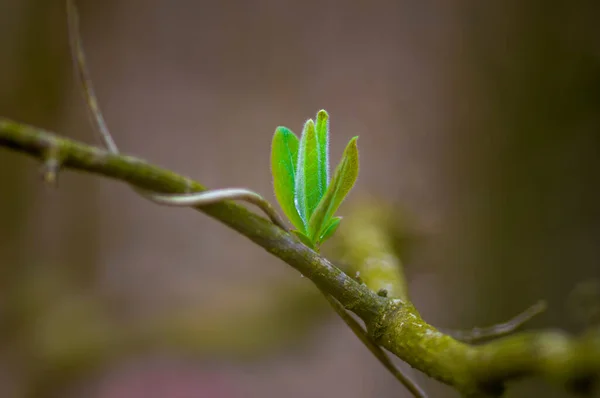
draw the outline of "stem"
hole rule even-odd
[[[443,331],[447,334],[458,340],[469,343],[503,336],[512,333],[534,317],[544,312],[547,306],[544,301],[539,301],[521,313],[504,323],[497,324],[486,328],[476,328],[466,331]]]
[[[228,200],[242,200],[253,204],[261,208],[264,213],[268,215],[272,222],[285,231],[290,231],[284,221],[275,210],[268,201],[258,194],[250,190],[237,188],[229,188],[227,189],[214,190],[184,194],[157,194],[146,191],[142,191],[142,195],[156,203],[169,206],[192,207],[209,205]]]
[[[175,173],[150,164],[138,158],[115,154],[58,136],[45,130],[22,124],[0,117],[0,146],[6,147],[28,154],[46,162],[50,156],[55,156],[63,167],[94,173],[117,179],[141,189],[170,194],[206,190],[202,184]],[[267,220],[234,203],[228,201],[194,207],[230,227],[289,264],[315,283],[320,289],[334,296],[345,308],[350,310],[366,321],[376,317],[385,304],[385,299],[376,295],[365,286],[359,284],[317,253],[299,242],[296,238]]]

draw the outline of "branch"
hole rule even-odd
[[[197,182],[134,157],[115,154],[61,137],[45,130],[22,124],[0,117],[0,145],[36,157],[44,162],[59,163],[61,167],[90,172],[119,180],[140,188],[166,194],[205,190],[204,186]],[[302,244],[295,238],[267,220],[232,202],[221,202],[196,208],[240,233],[293,267],[316,284],[319,289],[332,295],[347,309],[352,311],[364,320],[371,320],[382,308],[385,300],[359,284],[317,253]]]
[[[350,274],[354,273],[373,291],[377,292],[386,297],[408,300],[408,290],[401,261],[395,253],[390,231],[393,227],[395,217],[393,211],[383,204],[376,202],[369,202],[355,207],[351,212],[352,216],[344,218],[345,228],[338,232],[342,246],[339,251],[343,263],[348,263],[350,267]]]
[[[412,366],[437,379],[453,386],[465,396],[480,397],[496,397],[502,395],[505,382],[519,377],[536,375],[544,377],[574,392],[586,392],[593,387],[593,381],[600,376],[600,329],[589,330],[586,335],[577,338],[556,332],[522,333],[477,346],[466,344],[426,323],[409,300],[401,263],[394,251],[392,236],[394,215],[392,210],[380,203],[367,203],[355,209],[345,220],[345,228],[339,232],[338,249],[344,260],[368,287],[390,298],[387,309],[381,312],[381,317],[367,327],[374,341],[392,352]],[[540,302],[508,322],[465,335],[466,338],[490,337],[512,332],[526,321],[544,309],[545,304]]]
[[[496,397],[502,394],[505,382],[519,377],[536,375],[544,377],[575,392],[592,390],[594,380],[600,376],[600,329],[590,329],[584,336],[574,337],[558,332],[518,333],[477,347],[458,341],[425,322],[409,300],[399,261],[385,241],[385,230],[372,219],[364,216],[359,226],[344,229],[349,233],[354,231],[362,237],[353,244],[361,244],[362,249],[348,250],[350,264],[368,266],[372,274],[364,267],[362,274],[370,279],[369,286],[378,289],[385,288],[390,297],[379,296],[363,284],[359,284],[319,255],[267,220],[234,203],[224,202],[197,208],[237,231],[293,267],[316,284],[319,289],[333,296],[344,308],[353,312],[365,322],[371,341],[390,351],[415,368],[438,380],[455,387],[463,395],[471,397]],[[143,189],[164,193],[180,193],[205,190],[201,184],[172,172],[152,165],[133,157],[114,154],[60,137],[44,130],[0,118],[0,145],[36,157],[45,163],[98,174],[119,180]],[[344,242],[352,242],[349,237]]]

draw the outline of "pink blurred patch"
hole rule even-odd
[[[97,398],[238,398],[242,395],[235,393],[235,379],[234,375],[229,376],[226,371],[221,372],[208,369],[193,364],[166,362],[158,363],[145,363],[128,366],[110,373],[104,377],[95,390],[95,394],[90,394]]]

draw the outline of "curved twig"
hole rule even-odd
[[[133,187],[143,197],[162,205],[187,207],[208,205],[227,200],[240,200],[248,202],[257,206],[269,217],[272,222],[284,230],[290,231],[285,222],[270,203],[257,193],[246,189],[234,188],[196,192],[188,194],[162,194]],[[86,59],[81,38],[79,26],[79,16],[73,0],[66,0],[67,6],[67,14],[71,52],[74,64],[74,68],[77,72],[78,80],[82,87],[85,94],[85,98],[93,124],[100,137],[102,142],[109,152],[118,154],[119,150],[108,128],[98,103],[86,63]]]
[[[460,341],[471,343],[493,338],[500,337],[512,333],[534,317],[540,314],[546,310],[547,306],[546,302],[541,300],[536,303],[518,315],[503,323],[500,323],[489,327],[481,328],[476,327],[470,330],[465,331],[440,329],[445,333]]]
[[[255,192],[246,189],[238,188],[230,188],[191,193],[187,194],[157,194],[135,188],[136,190],[156,203],[168,206],[185,207],[191,207],[208,205],[213,204],[227,200],[242,200],[253,204],[260,208],[264,213],[268,215],[272,222],[288,232],[286,224],[269,202]]]

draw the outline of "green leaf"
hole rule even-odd
[[[335,217],[331,218],[328,224],[323,228],[323,232],[319,238],[318,243],[321,244],[326,240],[330,238],[334,234],[338,227],[342,218],[343,217]]]
[[[359,162],[357,144],[358,136],[351,139],[344,151],[342,158],[336,169],[330,184],[324,196],[318,205],[309,221],[309,235],[314,242],[323,233],[325,227],[352,188],[358,176]]]
[[[298,154],[299,141],[297,137],[292,131],[285,127],[279,126],[275,131],[272,142],[271,161],[271,166],[275,195],[283,211],[294,226],[299,229],[304,230],[305,226],[297,211],[294,200],[296,173],[296,166]]]
[[[320,193],[319,201],[322,198],[329,184],[329,115],[325,110],[321,110],[317,113],[316,124],[316,129],[318,148],[319,164],[318,185]]]
[[[320,163],[319,158],[318,143],[314,121],[310,118],[305,124],[300,142],[298,157],[295,191],[295,201],[298,212],[304,223],[303,231],[308,235],[308,222],[314,210],[317,206],[322,196],[321,188],[319,186],[319,171]]]
[[[296,230],[292,230],[291,232],[305,245],[314,250],[315,248],[315,244],[309,237],[305,235],[300,231]]]

